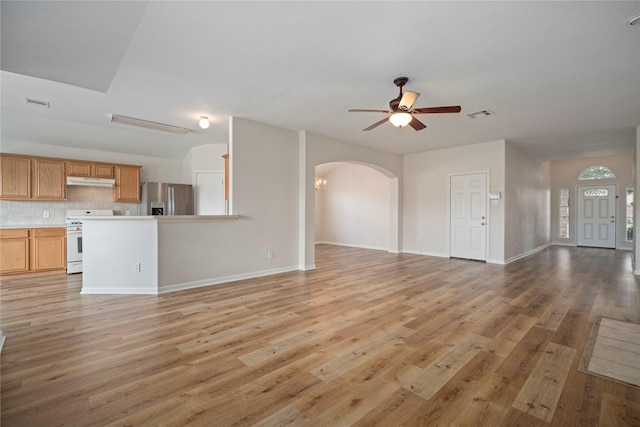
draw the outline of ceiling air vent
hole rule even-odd
[[[473,119],[486,116],[494,115],[495,113],[490,110],[486,109],[484,110],[482,110],[467,114],[468,117],[472,119]]]
[[[35,106],[43,108],[50,108],[50,103],[46,101],[43,101],[30,98],[24,98],[26,99],[26,103],[29,105]]]

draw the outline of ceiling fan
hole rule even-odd
[[[389,110],[355,109],[347,110],[350,112],[379,112],[391,115],[363,129],[363,131],[368,131],[373,129],[382,124],[387,120],[397,127],[402,127],[409,125],[417,131],[424,129],[426,125],[413,116],[416,114],[452,113],[458,113],[462,110],[460,106],[449,106],[422,108],[413,108],[413,105],[420,94],[416,92],[407,91],[403,93],[403,86],[410,80],[406,77],[398,77],[394,80],[394,84],[399,88],[400,92],[398,97],[393,99],[389,102]]]

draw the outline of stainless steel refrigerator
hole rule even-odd
[[[193,189],[191,185],[154,182],[142,183],[141,190],[141,215],[193,215],[194,210],[193,195]]]

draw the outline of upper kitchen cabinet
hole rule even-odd
[[[114,165],[94,163],[93,162],[91,171],[92,175],[90,176],[97,178],[103,178],[114,179]]]
[[[0,199],[9,199],[14,200],[27,199],[31,199],[31,160],[28,158],[3,154],[0,157]]]
[[[66,200],[66,186],[65,163],[63,160],[48,159],[31,159],[32,171],[32,199],[39,200]]]
[[[67,176],[82,177],[104,178],[113,179],[114,177],[114,166],[110,164],[105,164],[81,161],[67,161]]]
[[[135,166],[115,165],[114,168],[115,176],[114,201],[119,202],[140,202],[140,166]]]

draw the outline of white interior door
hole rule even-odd
[[[616,191],[616,185],[607,185],[609,186],[578,187],[577,230],[577,245],[584,246],[608,248],[615,248],[616,244],[615,239],[615,225],[616,215],[615,211]]]
[[[224,174],[220,172],[196,172],[195,199],[196,215],[222,215],[225,213],[224,192]]]
[[[487,200],[487,177],[486,173],[461,175],[450,176],[450,256],[454,257],[486,261]]]

